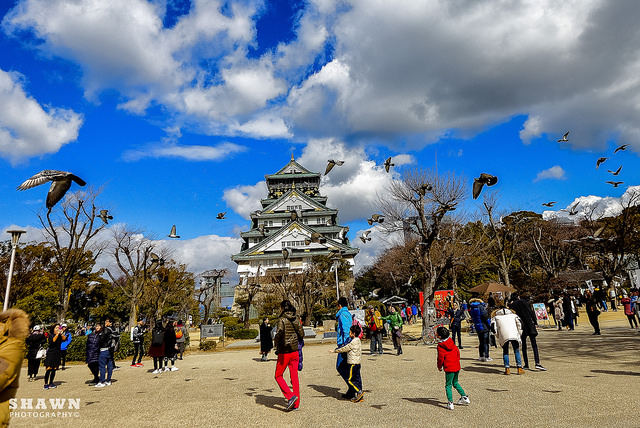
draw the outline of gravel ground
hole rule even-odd
[[[327,352],[334,347],[330,344],[307,345],[304,349],[304,370],[300,373],[301,401],[300,411],[288,413],[284,411],[285,401],[274,379],[275,357],[272,353],[268,362],[260,362],[257,349],[190,354],[176,364],[180,371],[151,374],[152,361],[144,360],[145,368],[130,368],[127,362],[119,362],[122,368],[114,373],[112,387],[96,388],[87,384],[91,376],[87,366],[77,364],[57,373],[55,390],[43,391],[42,368],[38,382],[28,382],[24,363],[16,411],[37,413],[37,416],[12,417],[11,427],[123,427],[284,426],[365,426],[370,427],[407,426],[492,426],[617,427],[638,426],[634,408],[640,403],[636,394],[640,385],[640,334],[628,327],[626,317],[620,312],[602,315],[602,336],[592,336],[592,330],[583,313],[576,331],[541,330],[538,339],[542,363],[549,371],[528,371],[523,375],[504,376],[501,354],[497,348],[491,348],[492,362],[478,362],[476,336],[463,335],[461,384],[471,399],[470,406],[456,406],[454,411],[447,410],[443,374],[436,370],[436,347],[404,345],[404,355],[394,356],[391,343],[385,341],[385,355],[372,357],[363,352],[362,369],[365,397],[362,403],[352,403],[339,397],[347,389],[335,369],[335,355]],[[79,409],[53,410],[48,399],[80,399]],[[20,409],[22,400],[32,398],[34,408],[38,399],[45,398],[48,410]],[[516,363],[511,352],[512,367]]]

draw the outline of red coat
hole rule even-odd
[[[439,370],[443,368],[445,372],[451,373],[452,372],[457,372],[461,370],[460,361],[460,351],[451,338],[450,337],[439,343],[437,347],[438,354],[437,361],[437,366]]]
[[[632,309],[631,308],[631,301],[629,297],[625,297],[621,299],[621,302],[624,308],[624,311],[625,315],[634,315],[634,313]]]

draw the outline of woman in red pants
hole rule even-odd
[[[289,300],[284,300],[281,304],[281,308],[282,312],[277,323],[277,332],[274,339],[276,350],[278,355],[275,373],[275,379],[279,386],[287,402],[286,410],[297,410],[299,406],[300,398],[298,378],[298,365],[299,359],[298,342],[302,340],[304,336],[304,332],[300,320],[296,315],[296,310]],[[284,371],[288,366],[293,392],[289,387],[283,376]]]

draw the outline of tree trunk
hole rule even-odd
[[[131,299],[130,305],[131,304],[130,310],[129,323],[129,328],[131,329],[136,325],[137,321],[137,303],[136,299]]]

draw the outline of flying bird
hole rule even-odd
[[[578,213],[577,208],[579,204],[579,202],[577,202],[570,208],[569,215],[572,216],[577,214]]]
[[[473,199],[477,199],[481,192],[484,185],[491,186],[497,183],[498,179],[497,177],[486,173],[481,173],[479,177],[474,179],[473,187],[472,192]]]
[[[371,225],[375,222],[379,223],[383,223],[384,222],[384,218],[383,215],[379,214],[374,214],[370,217],[372,218],[367,219],[367,220],[370,226]]]
[[[619,146],[614,150],[614,154],[618,152],[618,151],[622,151],[626,150],[626,149],[628,146],[628,144],[624,144]]]
[[[568,136],[569,135],[569,131],[567,131],[563,136],[562,138],[558,140],[558,143],[563,142],[567,142],[569,141]]]
[[[105,224],[108,224],[108,220],[112,220],[114,216],[108,215],[108,210],[101,210],[99,215],[97,216],[101,219],[102,219]]]
[[[553,201],[545,203],[544,203],[541,205],[548,207],[553,207],[553,206],[556,202],[557,201]]]
[[[318,243],[322,244],[326,243],[326,238],[322,236],[323,235],[317,232],[313,232],[310,237],[310,238],[305,239],[305,245],[309,245],[313,242],[314,243]]]
[[[159,266],[163,266],[165,262],[165,260],[161,258],[156,254],[152,252],[150,254],[150,259],[151,263],[149,267],[149,270],[154,270]]]
[[[347,227],[342,228],[339,233],[339,238],[343,243],[347,243],[344,241],[346,241],[347,235],[349,231],[349,226],[345,226]]]
[[[53,170],[43,170],[33,176],[16,188],[19,190],[25,190],[45,183],[46,182],[51,181],[52,183],[49,189],[46,200],[46,206],[49,211],[62,199],[71,186],[72,180],[81,186],[85,186],[86,182],[77,176],[69,172]]]
[[[332,170],[335,165],[342,166],[344,163],[344,161],[342,161],[328,160],[328,162],[324,175],[326,175]]]
[[[610,158],[606,157],[600,157],[597,161],[596,169],[598,169],[600,165],[608,159]]]
[[[608,170],[606,171],[608,172],[615,176],[619,175],[620,172],[622,168],[622,164],[616,171]]]
[[[372,238],[368,236],[371,232],[372,231],[368,230],[364,232],[363,235],[360,236],[361,241],[366,244],[366,242],[371,240]]]
[[[384,167],[386,172],[389,173],[390,169],[390,167],[395,166],[395,164],[391,162],[392,158],[390,157],[386,159],[384,163]]]
[[[610,184],[615,188],[617,188],[619,185],[625,183],[621,181],[608,181],[605,183]]]
[[[171,231],[169,235],[166,235],[170,238],[180,238],[180,236],[176,234],[176,227],[174,224],[171,229]]]
[[[262,224],[259,224],[258,229],[262,236],[265,236],[265,227],[264,223],[260,223]]]
[[[221,212],[217,214],[216,219],[226,219],[225,214],[226,216],[226,212]]]

